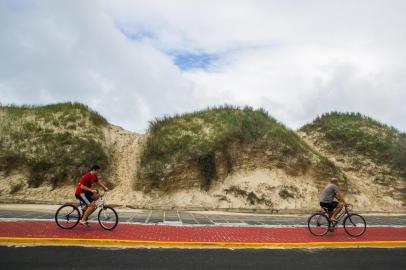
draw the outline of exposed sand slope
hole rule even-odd
[[[229,176],[222,182],[218,182],[207,192],[201,191],[196,189],[180,191],[165,195],[156,200],[151,200],[151,206],[156,207],[166,206],[176,208],[184,208],[185,206],[193,208],[204,208],[208,209],[213,208],[250,209],[261,209],[276,210],[298,209],[303,210],[314,209],[317,205],[317,191],[316,187],[305,184],[312,181],[303,177],[289,177],[281,170],[256,169],[248,172],[239,172]]]
[[[325,150],[323,146],[317,146],[313,143],[317,140],[317,136],[313,137],[309,136],[301,132],[298,134],[310,145],[332,161],[345,173],[348,178],[348,191],[344,198],[350,203],[354,204],[358,209],[382,211],[392,211],[397,212],[402,211],[406,211],[406,207],[402,200],[402,194],[398,191],[406,188],[404,182],[391,175],[391,169],[387,166],[379,165],[372,161],[364,157],[349,157],[335,153],[333,154]],[[390,184],[386,184],[380,183],[375,180],[378,174],[385,176],[383,177],[397,179]],[[361,168],[355,167],[352,160],[350,160],[355,158],[361,162]]]
[[[108,181],[114,184],[114,189],[109,194],[109,202],[122,205],[133,204],[138,198],[143,197],[141,192],[137,192],[133,191],[134,184],[137,179],[137,171],[139,163],[140,147],[142,136],[138,134],[127,131],[117,126],[111,125],[105,132],[106,141],[111,150],[111,159],[110,170],[111,170]]]

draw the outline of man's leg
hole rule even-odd
[[[101,196],[97,193],[93,193],[92,196],[91,196],[94,201],[98,200],[100,197]]]
[[[335,209],[334,209],[330,219],[333,221],[337,221],[337,215],[342,209],[344,204],[341,202],[339,202],[339,203]]]
[[[79,200],[80,204],[80,208],[84,214],[85,210],[86,212],[87,206],[86,202],[82,199],[80,195],[75,194],[75,197]]]
[[[94,201],[90,203],[87,208],[81,220],[82,223],[87,221],[88,218],[90,214],[94,213],[93,212],[96,208],[95,202]]]
[[[80,221],[82,224],[86,222],[90,214],[93,213],[96,208],[96,206],[95,202],[93,198],[93,194],[88,192],[89,193],[80,194],[80,195],[82,199],[86,204],[85,208],[83,209],[84,213],[81,220]]]

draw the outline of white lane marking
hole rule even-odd
[[[219,223],[215,223],[214,225],[219,226],[248,226],[248,224],[244,222],[232,223],[225,223],[217,222]]]
[[[156,224],[171,225],[182,225],[184,224],[180,221],[163,221],[165,222],[160,222]]]
[[[192,218],[196,223],[197,225],[200,224],[193,214],[194,213],[189,213],[192,217]],[[193,225],[193,224],[192,223],[192,225]]]
[[[152,210],[151,210],[148,216],[145,221],[145,223],[148,223],[150,219],[152,214]]]
[[[179,222],[180,221],[181,221],[180,215],[178,210],[176,210]]]

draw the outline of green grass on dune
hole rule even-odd
[[[108,123],[103,117],[86,106],[78,103],[61,103],[43,106],[18,106],[12,105],[0,106],[0,169],[8,173],[15,170],[28,170],[29,174],[28,185],[35,187],[46,181],[51,182],[54,187],[68,179],[76,181],[80,174],[96,163],[106,168],[108,161],[108,156],[103,146],[104,136],[101,128]]]
[[[70,122],[76,122],[76,120],[88,120],[95,126],[99,126],[106,125],[107,123],[106,119],[97,112],[91,109],[87,106],[76,102],[67,102],[63,103],[59,103],[46,105],[42,106],[34,105],[0,105],[0,109],[5,113],[7,113],[7,119],[14,121],[24,121],[24,117],[35,117],[38,121],[49,122],[55,121],[55,125],[64,125]]]
[[[347,113],[332,112],[323,115],[317,118],[310,124],[304,126],[300,129],[309,134],[316,132],[322,135],[327,142],[331,151],[337,151],[344,154],[351,155],[361,155],[369,158],[380,164],[386,164],[398,171],[406,175],[406,134],[398,131],[394,128],[379,122],[369,117],[356,113]]]
[[[267,112],[261,109],[255,110],[249,107],[242,108],[230,106],[221,106],[200,111],[173,116],[155,120],[150,123],[148,138],[141,157],[141,167],[145,176],[152,184],[157,183],[165,178],[165,169],[184,162],[193,162],[199,166],[202,173],[208,177],[214,177],[214,166],[213,157],[215,152],[233,143],[253,145],[258,149],[271,149],[275,152],[279,152],[283,158],[303,155],[312,159],[323,159],[316,153],[293,132],[270,116]]]

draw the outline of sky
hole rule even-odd
[[[189,112],[225,104],[263,108],[289,128],[296,129],[309,122],[319,115],[332,111],[358,112],[395,127],[401,131],[406,132],[406,15],[406,1],[376,0],[333,1],[253,0],[151,0],[147,1],[57,0],[0,0],[0,104],[45,104],[69,101],[81,102],[102,114],[109,122],[139,133],[147,132],[149,121],[163,116]]]

